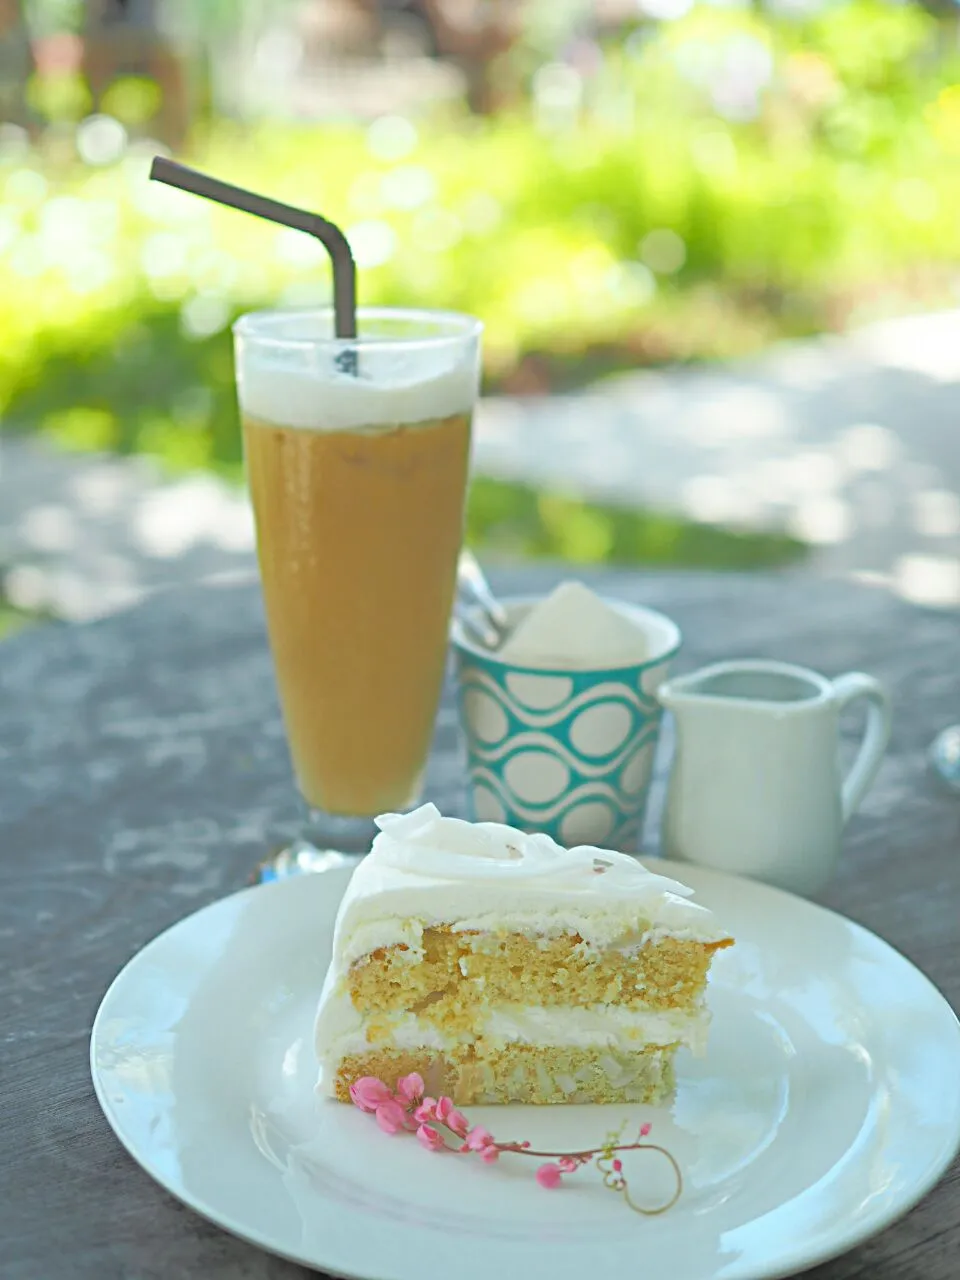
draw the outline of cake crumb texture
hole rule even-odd
[[[360,1077],[375,1076],[394,1090],[400,1077],[415,1071],[423,1077],[428,1095],[449,1095],[457,1106],[518,1103],[541,1105],[576,1103],[640,1103],[656,1105],[667,1101],[673,1093],[675,1046],[650,1047],[640,1051],[623,1052],[607,1047],[586,1048],[509,1045],[484,1055],[471,1046],[460,1051],[406,1050],[379,1048],[341,1058],[336,1073],[333,1092],[339,1101],[349,1102],[349,1086]]]
[[[346,979],[353,1006],[365,1015],[397,1011],[415,1012],[439,1023],[451,1022],[502,1002],[518,1002],[540,1006],[614,1004],[636,1010],[678,1010],[690,1007],[703,993],[713,953],[730,942],[711,943],[668,937],[628,951],[593,951],[575,933],[540,939],[512,933],[461,933],[441,926],[424,930],[421,957],[403,944],[377,949],[352,965]]]

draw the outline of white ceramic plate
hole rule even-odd
[[[483,1280],[498,1275],[577,1280],[589,1275],[670,1277],[674,1280],[763,1280],[790,1275],[851,1248],[913,1207],[943,1173],[960,1143],[960,1026],[946,1002],[922,974],[884,942],[842,917],[756,883],[685,867],[682,875],[735,933],[739,944],[716,959],[710,987],[715,1019],[706,1059],[678,1058],[679,1088],[672,1107],[474,1108],[469,1116],[503,1139],[530,1138],[536,1146],[581,1148],[598,1142],[622,1121],[653,1120],[655,1137],[675,1154],[685,1174],[683,1199],[662,1218],[639,1218],[588,1169],[552,1191],[536,1185],[534,1160],[505,1155],[497,1165],[424,1151],[412,1135],[387,1137],[360,1111],[315,1097],[311,1020],[330,952],[332,926],[347,874],[337,871],[243,891],[185,919],[149,944],[123,970],[103,1000],[92,1034],[93,1081],[106,1117],[131,1155],[167,1190],[210,1220],[266,1249],[339,1275],[376,1280]],[[656,1165],[632,1169],[633,1194],[657,1193]]]

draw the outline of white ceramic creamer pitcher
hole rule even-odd
[[[890,700],[882,685],[871,676],[851,672],[832,681],[810,670],[778,662],[753,660],[725,662],[661,685],[657,696],[675,718],[676,752],[668,785],[663,832],[664,856],[759,879],[804,895],[817,893],[831,878],[839,855],[842,829],[871,786],[890,737]],[[839,717],[844,707],[861,698],[867,702],[866,728],[856,759],[844,778],[839,759]]]

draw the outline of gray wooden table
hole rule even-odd
[[[0,644],[0,1098],[0,1276],[28,1280],[194,1277],[271,1280],[308,1274],[219,1231],[167,1196],[121,1151],[94,1101],[87,1060],[91,1021],[106,985],[134,952],[174,920],[242,885],[267,845],[296,831],[298,816],[264,636],[259,590],[252,581],[164,594],[128,614],[88,626],[50,626]],[[840,875],[823,900],[886,938],[929,974],[956,1008],[960,1001],[960,801],[939,793],[924,764],[931,735],[960,713],[959,619],[912,608],[877,590],[798,577],[640,576],[606,575],[608,589],[675,615],[687,637],[680,667],[733,656],[773,656],[813,665],[830,674],[861,667],[891,682],[897,714],[892,748],[862,812],[850,826]],[[960,1169],[956,1168],[910,1216],[870,1243],[810,1274],[818,1280],[952,1280],[960,1273]],[[448,697],[441,714],[427,794],[449,812],[462,811],[462,781],[452,707]],[[494,576],[501,590],[538,591],[556,583],[557,571],[539,567]],[[662,782],[661,763],[647,833],[654,837]]]

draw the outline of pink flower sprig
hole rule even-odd
[[[493,1164],[505,1153],[547,1160],[536,1169],[536,1179],[541,1188],[554,1189],[561,1185],[564,1177],[595,1162],[606,1187],[621,1194],[630,1208],[645,1217],[664,1213],[676,1203],[682,1192],[682,1175],[677,1161],[664,1147],[645,1141],[652,1129],[649,1123],[642,1124],[635,1142],[620,1143],[620,1132],[609,1133],[603,1146],[577,1151],[562,1152],[535,1150],[528,1141],[499,1142],[484,1127],[472,1125],[449,1097],[432,1098],[426,1095],[424,1081],[418,1073],[412,1073],[398,1080],[395,1092],[376,1077],[361,1077],[350,1086],[350,1098],[360,1110],[373,1115],[379,1127],[386,1133],[415,1132],[419,1143],[428,1151],[478,1156],[484,1163]],[[636,1203],[632,1198],[618,1153],[638,1150],[650,1151],[662,1155],[670,1164],[676,1183],[674,1193],[665,1204],[651,1208]]]

